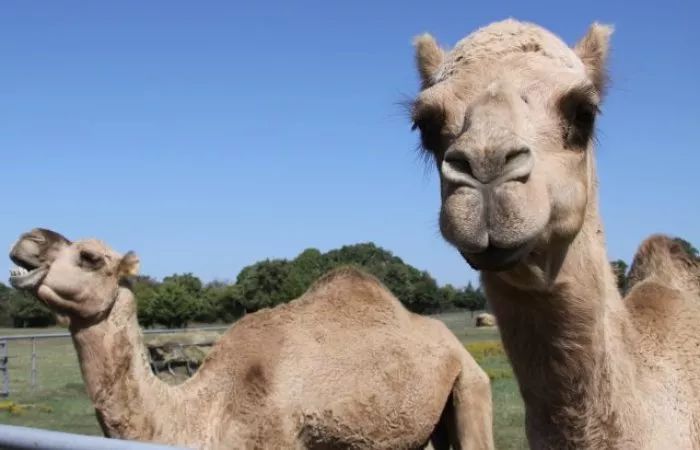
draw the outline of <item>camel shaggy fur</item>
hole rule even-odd
[[[605,89],[610,27],[595,23],[572,49],[540,26],[507,19],[480,29],[458,43],[451,51],[442,50],[428,34],[416,39],[416,56],[422,88],[413,105],[413,121],[421,133],[422,144],[437,166],[441,184],[440,232],[479,271],[526,406],[526,431],[531,448],[538,449],[700,449],[700,305],[697,263],[684,257],[667,237],[653,237],[642,245],[632,269],[636,282],[623,302],[607,258],[597,199],[598,189],[593,153],[593,130]]]
[[[193,377],[178,386],[168,385],[156,378],[150,369],[137,319],[134,296],[120,280],[137,272],[138,258],[131,252],[123,256],[96,239],[72,242],[55,232],[38,229],[23,234],[11,251],[11,258],[20,268],[14,269],[10,280],[15,287],[29,290],[52,309],[68,317],[87,391],[95,407],[97,418],[107,436],[181,445],[201,449],[420,449],[430,440],[436,448],[491,449],[492,445],[490,384],[486,375],[442,322],[409,313],[391,293],[374,278],[354,269],[339,269],[321,278],[300,298],[288,304],[250,314],[235,323],[215,345]]]

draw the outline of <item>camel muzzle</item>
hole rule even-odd
[[[21,235],[11,249],[9,257],[16,266],[11,269],[9,281],[14,288],[28,290],[38,286],[46,274],[52,258],[58,248],[66,245],[70,245],[70,241],[58,233],[45,229],[37,228]]]

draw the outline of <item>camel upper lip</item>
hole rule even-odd
[[[18,289],[31,289],[40,283],[48,269],[34,256],[25,254],[21,249],[21,241],[18,241],[11,250],[10,255],[10,259],[16,265],[10,271],[9,281],[12,286]]]
[[[17,266],[28,271],[31,271],[41,266],[36,262],[27,260],[27,258],[24,258],[17,254],[14,248],[11,252],[10,257],[11,261]]]

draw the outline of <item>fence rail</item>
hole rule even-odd
[[[224,330],[228,329],[230,325],[216,325],[212,326],[205,326],[186,328],[162,329],[146,329],[142,330],[142,334],[158,334],[183,333],[197,331],[211,331]],[[0,341],[24,340],[37,339],[64,338],[71,337],[71,334],[67,332],[61,333],[30,334],[24,335],[12,335],[0,336]]]
[[[18,369],[15,364],[11,374],[10,367],[12,362],[16,360],[24,360],[26,365],[29,366],[28,386],[30,390],[35,390],[37,386],[38,371],[37,362],[39,353],[37,347],[38,341],[66,338],[70,338],[71,334],[67,332],[59,333],[31,334],[0,336],[0,397],[8,397],[12,388],[10,380],[12,373],[16,373]],[[168,334],[208,331],[222,331],[228,329],[230,325],[204,326],[188,328],[166,329],[147,329],[142,331],[145,335]],[[22,341],[27,341],[31,346],[22,353],[17,351],[11,352],[15,342],[20,343],[18,348],[22,349]],[[159,371],[160,367],[156,364],[153,368]],[[181,351],[187,344],[179,345]],[[191,376],[191,371],[188,364],[187,371]],[[28,356],[29,361],[25,361]]]
[[[2,376],[2,381],[0,385],[0,396],[7,396],[9,393],[9,369],[8,346],[7,341],[0,340],[0,376]]]
[[[90,436],[25,427],[5,425],[0,425],[0,448],[10,450],[125,450],[129,449],[140,450],[186,450],[183,448],[163,445]]]

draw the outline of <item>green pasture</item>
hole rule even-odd
[[[30,340],[10,341],[9,347],[10,385],[11,395],[6,399],[0,399],[0,423],[33,427],[93,435],[101,435],[90,401],[85,392],[74,348],[69,337],[37,340],[37,356],[36,389],[30,387],[31,367],[31,344]],[[497,449],[527,449],[523,428],[524,414],[522,401],[508,362],[502,351],[497,329],[475,328],[469,313],[450,313],[437,316],[456,334],[491,377],[494,407],[494,428]],[[34,334],[66,331],[60,328],[46,329],[0,329],[0,335]]]

